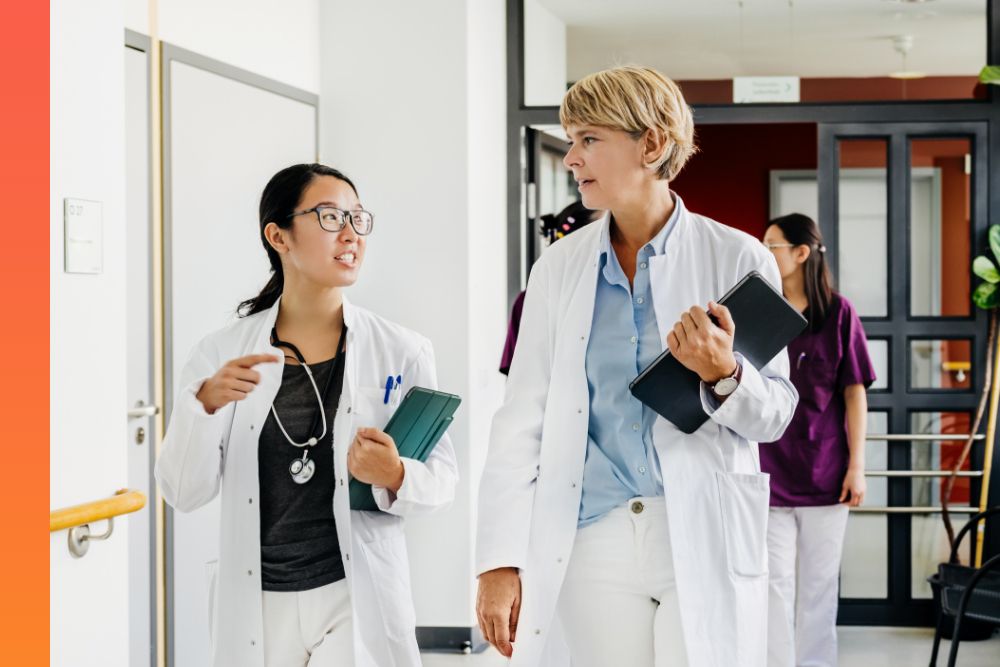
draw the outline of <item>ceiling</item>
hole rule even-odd
[[[726,79],[735,76],[794,75],[804,77],[863,77],[884,76],[904,69],[901,54],[894,50],[893,37],[909,34],[913,41],[904,68],[932,75],[976,75],[986,62],[986,1],[978,0],[665,0],[536,0],[567,26],[567,79],[572,82],[589,73],[617,64],[638,63],[653,66],[675,79]]]

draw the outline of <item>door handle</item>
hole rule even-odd
[[[139,401],[136,407],[128,410],[127,415],[129,420],[152,417],[158,414],[161,409],[155,405],[145,405],[143,401]]]

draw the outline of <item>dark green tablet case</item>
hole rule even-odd
[[[383,430],[393,438],[401,457],[411,458],[422,462],[426,460],[437,443],[453,421],[453,416],[462,400],[459,396],[419,387],[412,387],[402,401]],[[372,494],[371,485],[351,478],[349,485],[350,505],[351,510],[379,511]]]

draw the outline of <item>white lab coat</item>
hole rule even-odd
[[[453,447],[446,434],[425,463],[403,458],[406,476],[396,498],[383,488],[374,488],[376,502],[386,513],[349,510],[347,451],[358,427],[383,427],[409,386],[436,388],[435,362],[430,341],[344,300],[343,311],[348,329],[343,387],[334,424],[334,472],[337,486],[332,507],[354,612],[355,666],[360,667],[407,667],[420,665],[402,517],[440,508],[452,502],[458,475]],[[261,383],[243,402],[232,403],[209,416],[195,396],[202,383],[229,360],[254,353],[274,354],[283,359],[283,352],[270,344],[270,334],[281,301],[270,309],[242,319],[206,337],[195,347],[181,374],[170,423],[155,473],[166,502],[184,513],[206,504],[222,489],[219,558],[210,596],[214,667],[264,667],[260,548],[258,437],[281,382],[283,363],[260,364]],[[386,376],[402,374],[403,385],[387,406],[383,403]]]
[[[519,336],[502,407],[495,416],[480,490],[477,573],[508,565],[521,568],[522,605],[511,667],[553,667],[567,662],[554,612],[576,533],[588,436],[589,398],[585,359],[594,312],[600,234],[610,221],[607,216],[551,246],[532,269],[524,305]],[[783,351],[759,372],[746,362],[739,388],[716,410],[703,386],[702,400],[710,419],[696,432],[687,436],[663,418],[657,418],[652,435],[661,468],[685,642],[691,667],[761,666],[766,660],[767,576],[766,527],[769,499],[769,477],[760,471],[757,443],[777,440],[791,419],[799,397],[788,378],[788,355]],[[679,215],[662,255],[650,259],[651,285],[661,345],[684,310],[720,297],[750,271],[755,269],[780,290],[780,277],[774,257],[760,242],[744,233],[687,211],[678,197]],[[632,377],[621,377],[623,392]]]

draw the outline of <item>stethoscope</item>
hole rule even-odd
[[[337,347],[337,354],[334,366],[327,378],[321,395],[311,370],[298,348],[292,343],[280,340],[274,326],[271,333],[273,346],[286,348],[291,351],[304,369],[313,388],[320,408],[314,415],[308,433],[315,433],[317,426],[317,422],[321,422],[322,428],[319,436],[310,436],[305,442],[297,442],[292,439],[283,425],[273,404],[271,406],[271,411],[279,428],[287,441],[294,447],[303,449],[303,454],[292,461],[289,466],[289,473],[296,484],[306,484],[315,474],[315,461],[308,458],[309,447],[313,447],[325,438],[328,428],[325,407],[334,376],[339,374],[343,361],[343,344],[347,327],[344,325]]]

